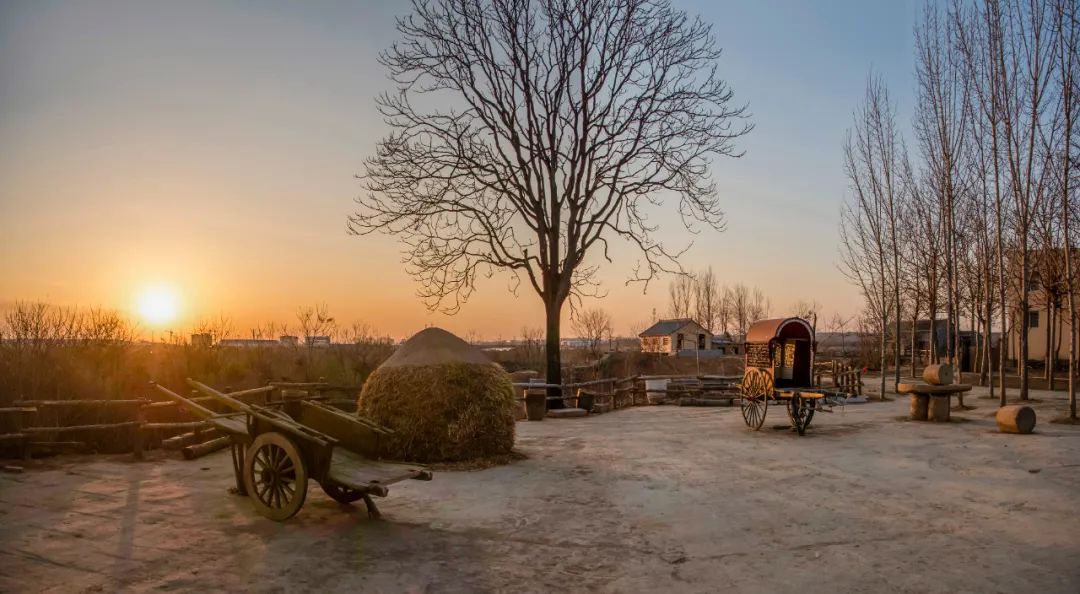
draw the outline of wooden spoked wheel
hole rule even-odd
[[[805,398],[796,393],[791,398],[788,403],[788,413],[793,427],[798,431],[799,435],[804,435],[806,429],[809,425],[814,415],[814,403],[811,399]]]
[[[772,378],[767,373],[755,368],[750,368],[745,372],[741,388],[741,412],[747,426],[756,432],[763,424],[767,411],[768,401],[772,394]]]
[[[332,483],[328,482],[321,482],[320,485],[323,491],[334,500],[342,504],[350,504],[360,499],[364,496],[364,492],[341,485],[336,483]]]
[[[279,433],[270,432],[259,435],[248,448],[244,462],[244,475],[247,492],[257,512],[266,517],[276,521],[283,521],[295,515],[303,505],[307,490],[307,472],[298,450],[291,440]]]

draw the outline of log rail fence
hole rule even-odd
[[[178,450],[189,460],[229,446],[229,439],[205,421],[197,419],[173,401],[135,398],[104,400],[21,400],[0,408],[0,447],[12,447],[23,460],[30,460],[37,451],[85,447],[85,442],[61,440],[63,436],[70,434],[102,433],[123,436],[126,432],[134,459],[142,460],[145,451],[157,443],[164,450]],[[266,386],[238,391],[226,386],[225,392],[243,401],[271,405],[293,397],[318,400],[350,412],[355,411],[356,399],[343,396],[359,393],[359,386],[330,385],[321,379],[317,382],[270,382]],[[96,422],[71,424],[63,423],[64,413],[76,413],[77,418],[96,417]],[[192,399],[201,404],[209,404],[214,399],[192,392]]]

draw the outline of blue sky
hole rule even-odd
[[[393,14],[408,9],[405,3],[313,2],[6,2],[0,3],[0,302],[22,299],[129,307],[131,295],[148,282],[174,285],[185,295],[187,322],[223,310],[242,324],[291,317],[298,304],[325,300],[341,319],[364,319],[397,336],[434,323],[459,332],[514,336],[522,325],[540,326],[542,311],[534,294],[508,298],[505,277],[484,282],[474,301],[453,319],[427,312],[415,298],[392,237],[347,238],[343,226],[360,186],[353,177],[384,131],[371,99],[389,85],[375,55],[394,39]],[[774,314],[784,314],[796,299],[817,299],[827,312],[855,313],[861,299],[837,271],[837,218],[846,190],[840,146],[871,69],[883,76],[897,101],[902,127],[909,127],[912,95],[912,29],[921,4],[916,2],[677,2],[673,4],[712,23],[724,52],[719,69],[751,112],[756,129],[740,142],[746,157],[718,162],[713,169],[729,219],[725,233],[702,232],[682,261],[689,268],[713,267],[723,281],[759,285],[772,300]],[[666,305],[666,278],[647,292],[621,285],[634,260],[621,258],[603,274],[609,297],[599,304],[615,313],[616,330],[623,333]],[[669,224],[663,232],[677,242],[683,235]]]

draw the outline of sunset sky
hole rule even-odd
[[[354,177],[385,130],[372,98],[390,85],[375,56],[394,39],[393,20],[408,4],[387,2],[63,2],[7,1],[0,4],[0,308],[22,299],[117,308],[139,317],[139,295],[150,289],[176,293],[180,317],[157,329],[184,332],[199,318],[226,313],[239,331],[270,319],[293,323],[298,305],[325,302],[339,321],[365,320],[390,336],[402,337],[431,324],[492,338],[518,337],[522,326],[542,326],[540,299],[523,287],[517,297],[510,296],[505,275],[484,282],[468,305],[453,318],[426,310],[404,268],[393,236],[351,237],[344,228],[361,185]],[[681,262],[692,270],[711,265],[723,282],[758,285],[772,301],[772,313],[782,316],[797,299],[817,299],[826,312],[855,313],[862,300],[837,269],[837,218],[846,189],[841,160],[841,143],[871,68],[884,77],[898,102],[901,124],[911,120],[912,34],[918,2],[731,2],[674,0],[674,4],[711,22],[724,53],[719,67],[740,101],[748,103],[756,129],[738,143],[747,155],[713,165],[728,223],[725,233],[702,232]],[[667,306],[667,278],[661,278],[643,295],[641,285],[623,286],[636,258],[619,253],[602,274],[608,297],[598,303],[613,315],[616,333],[625,334]],[[675,246],[685,235],[673,212],[662,227]]]

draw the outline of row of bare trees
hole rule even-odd
[[[703,271],[679,275],[669,283],[669,317],[693,319],[715,335],[731,339],[735,337],[741,340],[752,323],[769,315],[771,304],[760,289],[756,287],[750,288],[743,284],[722,285],[710,267]]]
[[[200,319],[193,327],[193,333],[209,335],[213,344],[227,338],[248,338],[258,340],[274,340],[297,331],[301,337],[328,336],[334,343],[347,344],[365,344],[393,342],[392,338],[380,334],[375,326],[365,321],[354,321],[348,324],[340,323],[336,317],[330,314],[327,304],[317,303],[313,305],[299,307],[295,315],[297,325],[293,326],[288,322],[280,322],[273,320],[252,325],[243,333],[236,332],[232,318],[224,313]]]
[[[914,148],[910,150],[897,121],[895,103],[881,78],[872,74],[844,145],[844,166],[851,190],[841,220],[841,268],[865,297],[866,314],[879,338],[882,370],[887,369],[887,353],[892,352],[893,382],[900,381],[902,347],[910,346],[914,371],[918,320],[930,319],[929,359],[959,362],[964,330],[976,338],[975,365],[985,383],[996,369],[1000,403],[1006,403],[1006,361],[1018,360],[1019,399],[1028,399],[1031,310],[1046,312],[1045,375],[1052,389],[1061,351],[1059,326],[1066,328],[1070,414],[1075,419],[1076,333],[1075,239],[1071,226],[1079,205],[1076,196],[1077,156],[1080,140],[1074,121],[1077,108],[1080,26],[1076,0],[954,0],[944,8],[927,4],[915,32],[915,112],[912,124]],[[1003,338],[994,362],[989,337],[997,330]],[[902,319],[911,322],[910,345],[902,345]],[[942,322],[946,341],[941,350],[936,339]]]
[[[89,399],[143,396],[147,381],[153,379],[170,384],[180,384],[187,377],[197,377],[216,385],[251,386],[273,379],[294,378],[311,381],[321,377],[335,384],[358,385],[392,352],[394,341],[379,334],[371,325],[362,322],[330,328],[335,343],[348,345],[333,349],[289,349],[269,348],[219,349],[187,348],[183,335],[173,334],[165,340],[143,341],[147,334],[120,312],[103,308],[58,306],[42,302],[19,301],[0,314],[0,406],[21,399]],[[236,335],[231,317],[221,314],[205,319],[194,327],[195,333],[208,333],[215,340]],[[300,312],[313,311],[310,332],[328,331],[317,322],[330,319],[325,306],[302,307]],[[275,337],[278,330],[287,333],[288,325],[267,323],[251,329],[252,337]]]
[[[19,301],[5,312],[0,325],[0,392],[23,394],[57,396],[55,389],[50,390],[56,376],[64,373],[60,352],[77,351],[83,364],[76,372],[95,378],[108,386],[108,394],[117,394],[117,378],[121,375],[125,349],[138,333],[137,327],[118,312],[102,308],[60,307],[40,302],[27,302]]]

